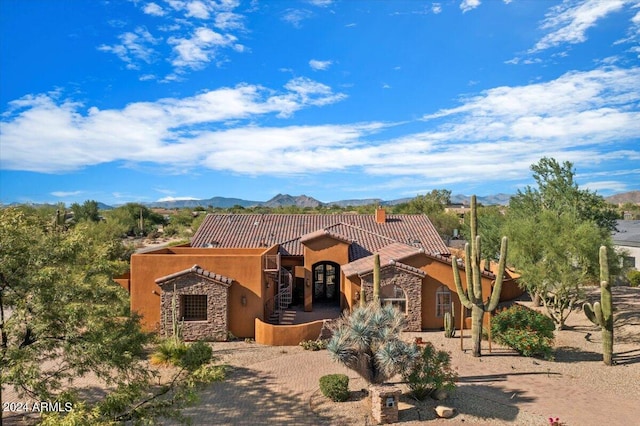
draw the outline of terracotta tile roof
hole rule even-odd
[[[156,284],[162,285],[168,282],[176,279],[185,275],[192,274],[196,274],[212,280],[220,284],[226,285],[227,287],[231,285],[234,280],[230,278],[217,274],[208,271],[201,268],[197,265],[195,265],[188,269],[182,271],[176,272],[166,276],[159,278],[155,280]]]
[[[208,214],[191,241],[192,247],[253,248],[270,247],[278,243],[281,255],[303,256],[302,236],[324,230],[342,239],[352,242],[350,249],[350,259],[354,260],[370,254],[394,242],[398,242],[424,249],[426,253],[448,254],[449,251],[426,215],[386,215],[386,223],[376,223],[374,214],[334,214],[330,215],[314,214],[253,214],[247,215],[225,214]]]
[[[324,229],[318,230],[304,235],[299,238],[300,243],[304,244],[315,239],[327,236],[340,241],[350,244],[351,240],[344,236],[331,231],[326,228]]]
[[[382,248],[377,251],[380,256],[381,269],[389,265],[401,265],[404,267],[419,271],[423,273],[420,269],[414,268],[400,263],[399,261],[420,253],[424,253],[423,249],[396,242]],[[362,276],[373,271],[374,263],[374,256],[370,255],[351,262],[342,266],[342,270],[346,276],[358,275]]]

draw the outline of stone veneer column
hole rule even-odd
[[[395,285],[403,289],[406,295],[407,301],[406,324],[405,331],[420,332],[422,328],[422,316],[421,312],[422,304],[422,278],[418,275],[406,271],[394,266],[387,266],[381,269],[381,288],[388,285]],[[373,274],[369,273],[361,277],[361,282],[364,286],[367,300],[371,300],[373,293]]]
[[[398,408],[399,398],[401,394],[401,390],[397,387],[386,385],[372,385],[369,389],[369,395],[370,393],[372,415],[378,424],[385,424],[398,422],[399,414]]]
[[[161,326],[163,334],[167,336],[171,334],[172,326],[172,301],[175,282],[177,301],[177,309],[180,310],[180,295],[207,295],[207,321],[184,321],[182,331],[183,338],[187,341],[204,340],[223,341],[227,340],[228,328],[228,287],[224,285],[195,274],[190,274],[162,284],[161,305]]]

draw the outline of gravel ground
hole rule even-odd
[[[460,338],[446,339],[441,332],[406,333],[405,337],[409,342],[418,336],[451,353],[453,367],[457,370],[459,377],[457,390],[445,400],[439,402],[429,399],[420,403],[409,396],[406,387],[397,377],[391,381],[403,391],[400,402],[399,423],[410,425],[422,423],[460,425],[546,425],[549,416],[560,417],[563,424],[584,426],[601,425],[625,426],[638,423],[640,416],[640,328],[640,289],[614,286],[615,322],[614,366],[608,367],[602,363],[600,330],[586,319],[582,312],[574,312],[567,321],[567,329],[556,333],[555,361],[550,361],[521,357],[511,350],[494,344],[492,352],[488,353],[488,343],[484,342],[482,358],[473,358],[470,354],[471,341],[467,336],[464,342],[466,352],[460,351]],[[231,367],[228,380],[213,384],[202,391],[199,403],[183,411],[197,425],[230,424],[372,425],[365,391],[367,384],[352,371],[331,361],[326,351],[310,352],[298,347],[273,347],[241,342],[213,343],[214,353],[218,359]],[[323,374],[344,373],[350,377],[351,400],[335,404],[320,394],[317,381]],[[436,418],[433,409],[438,404],[454,407],[457,414],[449,420]],[[95,392],[101,390],[100,384],[87,377],[78,382]],[[2,419],[8,424],[25,424],[16,416]],[[17,400],[11,391],[4,390],[4,401]],[[595,289],[589,293],[595,299],[599,293]]]

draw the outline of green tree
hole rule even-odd
[[[147,336],[140,331],[136,318],[128,316],[127,293],[109,278],[125,270],[127,266],[125,262],[109,256],[110,248],[108,244],[92,240],[82,224],[68,231],[60,231],[40,219],[10,208],[0,211],[0,319],[1,339],[0,346],[1,382],[40,400],[54,400],[67,379],[80,376],[90,371],[107,382],[118,384],[127,378],[146,375],[138,365]]]
[[[114,221],[124,228],[126,234],[131,236],[136,235],[146,235],[156,229],[158,225],[164,225],[165,221],[163,216],[154,212],[144,205],[137,203],[128,203],[108,212],[106,217],[107,221]]]
[[[482,235],[483,241],[481,249],[481,258],[499,261],[500,246],[503,233],[502,229],[506,220],[503,212],[503,208],[499,206],[479,206],[477,210],[477,219],[478,233]],[[465,239],[470,241],[471,237],[470,222],[470,215],[466,215],[464,222],[461,228],[461,233]]]
[[[87,200],[81,205],[77,203],[73,203],[70,208],[74,215],[74,221],[77,223],[81,221],[86,221],[99,222],[101,219],[100,215],[97,201],[91,200]]]
[[[614,208],[604,200],[602,196],[588,190],[580,189],[574,179],[575,171],[571,162],[566,161],[561,164],[552,158],[543,157],[538,163],[532,165],[533,177],[537,184],[537,190],[527,186],[524,191],[518,191],[517,195],[511,198],[510,203],[511,210],[522,212],[530,212],[536,210],[548,210],[558,212],[574,211],[579,220],[593,221],[602,229],[610,231],[615,230],[616,222],[618,215]]]
[[[137,316],[129,314],[128,294],[110,278],[125,270],[128,264],[122,260],[122,244],[116,239],[104,240],[105,233],[95,231],[101,225],[84,222],[68,229],[58,227],[48,218],[19,209],[7,208],[0,211],[0,387],[12,387],[23,397],[27,396],[39,401],[74,402],[71,413],[52,413],[43,420],[45,424],[60,426],[66,424],[109,424],[129,420],[149,422],[158,416],[179,416],[178,408],[193,400],[195,387],[200,383],[220,379],[223,372],[217,368],[196,364],[207,362],[206,358],[194,356],[165,385],[157,386],[146,363],[144,349],[151,336],[141,331]],[[90,403],[71,387],[71,380],[93,373],[111,389],[102,401]]]
[[[447,205],[450,204],[451,190],[441,189],[443,190],[433,190],[429,193],[424,195],[419,195],[407,202],[396,205],[393,210],[394,213],[407,214],[425,214],[429,216],[438,213],[442,213]]]
[[[511,242],[511,261],[521,275],[520,282],[535,299],[540,299],[559,329],[563,328],[567,317],[583,298],[583,286],[597,281],[598,265],[598,246],[605,244],[609,249],[611,258],[618,258],[611,249],[610,231],[615,224],[612,220],[611,211],[602,198],[588,191],[581,190],[574,181],[574,172],[572,164],[568,162],[559,165],[554,159],[542,158],[539,163],[531,166],[538,188],[528,187],[512,198],[504,229]],[[614,271],[615,260],[610,263]]]

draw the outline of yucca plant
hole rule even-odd
[[[401,373],[406,369],[411,368],[420,355],[420,351],[415,344],[410,344],[401,340],[400,336],[405,324],[404,315],[393,306],[381,306],[377,303],[370,303],[363,307],[356,308],[351,314],[345,314],[332,326],[333,335],[327,346],[329,352],[332,359],[353,370],[371,384],[381,384],[396,374]]]

